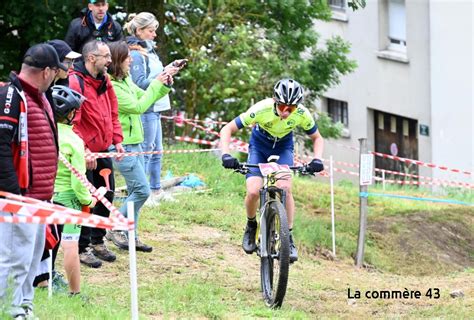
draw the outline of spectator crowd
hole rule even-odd
[[[156,52],[156,33],[159,23],[153,14],[146,12],[130,14],[124,28],[129,36],[125,36],[122,27],[108,12],[108,0],[89,0],[88,7],[81,10],[81,16],[72,20],[64,40],[56,39],[33,45],[24,54],[19,72],[12,71],[8,82],[0,86],[0,190],[44,201],[52,201],[63,206],[109,218],[110,212],[57,157],[61,155],[97,189],[105,190],[105,198],[111,203],[114,199],[115,185],[114,170],[118,170],[125,180],[128,195],[119,211],[123,216],[127,216],[127,202],[134,202],[135,234],[136,251],[150,253],[154,248],[141,240],[137,228],[142,206],[155,204],[161,195],[161,153],[163,149],[161,119],[161,113],[171,108],[169,94],[176,74],[188,63],[186,59],[176,60],[165,66]],[[117,257],[106,245],[105,238],[122,250],[129,250],[128,231],[107,231],[103,229],[70,224],[58,225],[0,223],[0,317],[6,316],[16,319],[37,319],[34,315],[34,287],[46,287],[51,284],[55,292],[63,292],[71,296],[81,296],[80,264],[93,268],[100,268],[104,261],[112,263]],[[248,162],[254,164],[264,162],[271,155],[279,155],[278,164],[293,165],[293,129],[301,126],[313,142],[314,158],[306,168],[311,174],[325,169],[321,160],[324,143],[311,113],[302,104],[304,94],[302,86],[292,79],[282,79],[274,86],[272,98],[262,100],[227,124],[221,131],[222,165],[229,169],[237,169],[240,162],[229,154],[230,136],[245,126],[253,126],[250,142]],[[259,195],[263,180],[259,168],[247,174],[247,193],[245,201],[247,220],[242,246],[245,252],[250,254],[256,251],[257,212]],[[294,203],[291,191],[291,178],[277,182],[277,186],[286,190],[286,208],[288,219],[291,263],[299,260],[293,237]],[[55,261],[60,245],[63,249],[65,277],[56,271]],[[114,157],[96,159],[85,157],[85,153],[103,153],[114,152]],[[0,211],[0,217],[10,217],[12,213]],[[53,267],[51,279],[47,268],[50,262]],[[124,156],[131,151],[139,156]]]
[[[81,16],[72,20],[64,40],[58,39],[34,45],[24,54],[20,72],[11,71],[9,82],[0,87],[0,190],[58,204],[106,217],[111,213],[80,181],[58,158],[59,152],[97,188],[105,187],[105,199],[113,202],[115,186],[114,168],[118,169],[126,181],[128,196],[124,202],[134,201],[136,222],[139,218],[140,209],[146,203],[153,204],[160,192],[161,155],[84,160],[87,152],[126,152],[162,150],[160,112],[170,109],[169,94],[174,78],[186,60],[178,60],[165,67],[155,51],[156,28],[160,25],[154,15],[147,12],[130,15],[125,27],[130,36],[125,37],[121,25],[114,20],[108,11],[108,2],[104,0],[90,0],[88,6],[81,11]],[[104,261],[113,262],[117,256],[104,244],[105,237],[122,249],[128,250],[128,233],[74,225],[56,225],[0,223],[0,315],[7,315],[14,319],[36,319],[33,312],[34,287],[47,287],[50,280],[54,290],[74,296],[80,295],[80,264],[99,269]],[[55,270],[55,261],[59,246],[63,248],[65,277]],[[136,251],[150,252],[154,249],[140,240],[136,232]],[[53,266],[53,276],[49,280],[48,265],[50,259]],[[127,211],[124,205],[119,211],[126,217]],[[0,212],[1,216],[10,216],[9,212]]]

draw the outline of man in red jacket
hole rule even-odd
[[[107,74],[107,67],[111,62],[111,56],[109,48],[104,42],[94,40],[85,44],[82,53],[84,61],[77,62],[69,76],[70,88],[83,94],[87,99],[76,113],[74,121],[74,131],[83,139],[87,152],[106,152],[113,144],[118,152],[124,152],[122,145],[123,138],[121,126],[118,117],[118,105],[116,96]],[[101,260],[112,262],[117,258],[104,244],[104,237],[106,233],[105,229],[82,227],[79,243],[80,262],[90,267],[99,268],[102,264]],[[112,203],[115,187],[112,158],[102,158],[95,160],[87,160],[87,176],[90,182],[97,188],[104,186],[109,190],[105,196]],[[107,218],[111,212],[101,204],[97,204],[93,210],[93,213]]]
[[[61,63],[55,49],[46,43],[32,46],[25,54],[20,73],[10,75],[10,84],[0,88],[0,190],[23,195],[48,202],[52,198],[57,167],[57,158],[58,152],[56,130],[52,109],[44,94],[60,70],[68,71],[66,67]],[[32,313],[34,292],[33,281],[42,255],[45,242],[45,226],[41,224],[22,224],[0,223],[0,306],[10,305],[8,312],[15,318],[35,318]],[[1,216],[11,216],[10,212],[0,212]]]

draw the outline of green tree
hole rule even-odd
[[[224,119],[229,120],[248,108],[252,102],[270,96],[272,87],[277,80],[283,77],[293,77],[303,84],[310,94],[307,98],[305,105],[314,110],[313,103],[316,98],[331,86],[337,84],[341,76],[349,73],[355,69],[357,63],[347,58],[349,44],[337,37],[329,39],[325,46],[318,46],[318,35],[313,26],[314,19],[328,20],[332,16],[326,1],[289,0],[269,1],[237,0],[170,0],[165,4],[167,21],[165,31],[170,58],[188,58],[190,62],[187,68],[183,70],[175,85],[178,105],[183,105],[188,116],[207,115],[213,111]],[[326,132],[337,135],[340,130],[329,128]]]
[[[0,41],[1,45],[0,58],[0,76],[3,80],[11,70],[19,70],[21,65],[22,56],[31,45],[57,38],[63,39],[67,30],[68,25],[72,18],[76,16],[83,5],[74,0],[31,0],[29,1],[4,1],[0,2]]]
[[[167,0],[110,0],[108,10],[112,13],[123,7],[127,12],[149,11],[156,15],[160,23],[158,38],[160,56],[165,63],[177,58],[187,58],[191,61],[175,82],[175,105],[183,106],[189,116],[214,114],[228,120],[247,109],[252,102],[269,96],[274,82],[283,77],[293,77],[302,83],[309,93],[305,105],[314,110],[313,101],[326,90],[339,82],[340,77],[354,70],[357,63],[348,59],[349,45],[340,38],[332,38],[323,46],[318,43],[318,36],[313,27],[314,19],[330,20],[331,13],[325,0],[279,0],[265,1],[243,0]],[[3,80],[10,70],[19,70],[22,54],[33,44],[56,38],[63,39],[70,21],[89,3],[84,0],[80,3],[70,0],[32,0],[27,2],[5,1],[0,2],[0,40],[2,44],[0,55],[0,76]],[[365,6],[365,0],[352,0],[347,3],[355,10]],[[332,135],[339,130],[330,126],[322,130]]]
[[[64,39],[71,20],[79,16],[80,11],[87,6],[88,0],[77,1],[71,0],[40,0],[18,1],[9,0],[0,2],[0,41],[1,45],[0,56],[0,80],[6,78],[11,70],[19,71],[23,55],[31,45],[54,39]],[[123,7],[123,1],[110,0],[109,3],[109,12],[115,13],[117,8]]]

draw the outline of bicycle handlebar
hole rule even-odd
[[[234,171],[242,174],[246,174],[250,171],[249,168],[259,168],[259,165],[257,164],[240,163],[238,168],[234,169]],[[308,167],[307,165],[303,165],[301,166],[289,166],[289,169],[302,175],[314,175],[314,173],[308,171]]]

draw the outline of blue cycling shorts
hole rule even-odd
[[[279,164],[286,164],[293,167],[294,151],[293,146],[287,146],[284,148],[279,148],[275,149],[271,147],[274,145],[270,142],[269,145],[249,145],[249,152],[248,156],[247,163],[251,164],[266,163],[268,162],[268,158],[272,155],[277,155],[281,158],[276,162]],[[248,174],[246,174],[246,178],[257,176],[262,177],[262,175],[259,168],[249,168],[250,170]]]

